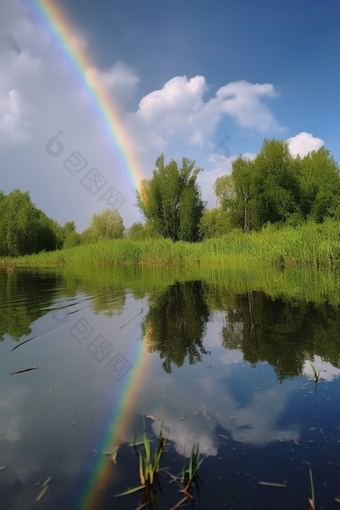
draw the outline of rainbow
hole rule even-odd
[[[117,152],[125,168],[129,173],[135,187],[139,189],[143,174],[136,160],[129,140],[121,120],[105,89],[100,82],[96,73],[92,73],[90,81],[86,77],[86,72],[94,67],[91,63],[81,46],[72,33],[72,29],[68,24],[65,17],[59,8],[50,0],[27,0],[33,7],[61,50],[67,57],[71,66],[76,74],[79,80],[88,92],[99,115],[102,119]]]
[[[130,142],[125,132],[121,121],[108,95],[95,74],[90,80],[86,80],[86,72],[93,67],[79,44],[73,36],[72,31],[60,9],[55,6],[51,0],[27,0],[38,14],[43,23],[48,29],[58,46],[67,57],[78,78],[89,94],[98,112],[104,123],[124,166],[129,173],[134,185],[139,189],[142,178],[142,173],[132,151]],[[138,345],[134,361],[129,359],[133,366],[132,370],[124,377],[124,386],[110,414],[105,434],[98,449],[99,453],[97,461],[93,469],[91,477],[92,481],[88,483],[80,499],[79,508],[86,510],[97,510],[99,503],[102,485],[105,485],[114,467],[109,457],[102,455],[103,451],[108,450],[111,446],[120,444],[123,433],[129,423],[132,412],[134,399],[139,388],[139,380],[141,375],[145,370],[148,359],[147,352],[147,344],[145,337]]]
[[[147,344],[145,337],[139,346],[130,376],[127,374],[123,390],[120,398],[114,407],[109,420],[106,433],[99,447],[98,454],[98,459],[91,476],[94,481],[88,484],[80,500],[79,508],[83,510],[98,510],[102,487],[106,486],[108,478],[112,474],[114,466],[111,460],[108,456],[102,454],[112,446],[119,445],[129,422],[132,412],[134,400],[139,389],[139,382],[140,377],[146,368],[147,362],[150,358],[147,354]]]

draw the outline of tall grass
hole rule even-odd
[[[97,263],[114,265],[129,264],[161,265],[166,266],[185,263],[199,263],[208,262],[213,264],[225,262],[231,264],[245,265],[254,264],[270,265],[278,267],[285,267],[332,268],[340,264],[340,222],[329,220],[323,224],[307,223],[296,228],[290,227],[278,228],[274,226],[268,226],[260,232],[253,232],[245,234],[238,230],[234,230],[229,234],[220,238],[210,239],[199,243],[173,242],[169,239],[136,241],[125,239],[99,242],[53,252],[47,252],[34,255],[15,258],[8,258],[0,260],[0,266],[12,270],[16,267],[54,267],[67,264],[78,264]]]

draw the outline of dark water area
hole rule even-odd
[[[200,445],[199,492],[193,484],[193,500],[183,504],[198,509],[242,508],[281,509],[310,508],[311,488],[310,476],[312,472],[316,509],[337,508],[340,493],[340,274],[297,270],[284,271],[197,267],[171,269],[131,267],[105,268],[92,267],[26,271],[0,272],[0,507],[9,510],[44,509],[81,510],[136,509],[143,503],[143,493],[139,492],[116,498],[118,494],[140,485],[138,459],[131,445],[136,430],[138,442],[143,439],[143,415],[152,452],[156,449],[161,426],[168,440],[161,462],[157,497],[148,508],[170,510],[184,498],[181,488],[171,477],[181,474],[184,458],[188,469],[192,445]],[[119,449],[115,461],[104,452],[117,445]],[[259,482],[281,484],[286,487],[262,486]],[[314,369],[320,377],[316,383]]]

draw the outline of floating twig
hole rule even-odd
[[[46,485],[43,489],[38,496],[35,501],[39,501],[43,496],[47,490],[48,489],[48,485]]]
[[[42,485],[42,487],[44,487],[51,481],[52,477],[50,476]]]
[[[276,483],[266,482],[261,481],[257,483],[260,485],[274,487],[285,488],[288,486],[285,484]]]
[[[34,367],[26,369],[11,373],[10,375],[15,375],[31,371],[39,369],[41,367]]]

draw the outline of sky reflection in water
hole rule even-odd
[[[162,418],[170,440],[169,462],[181,470],[181,455],[189,456],[192,445],[199,442],[200,452],[207,457],[202,465],[202,473],[206,484],[199,507],[205,508],[205,496],[218,508],[234,501],[233,507],[251,505],[257,481],[265,475],[275,482],[290,481],[298,505],[308,499],[308,467],[312,466],[325,506],[328,498],[335,498],[339,469],[340,414],[339,407],[339,337],[340,315],[337,300],[338,277],[306,276],[300,287],[296,285],[296,275],[278,275],[273,290],[273,275],[269,275],[267,293],[264,279],[251,273],[204,271],[171,273],[164,270],[111,270],[0,273],[0,394],[0,467],[7,466],[0,473],[0,497],[8,509],[31,509],[40,489],[35,484],[53,475],[53,482],[39,504],[44,508],[76,508],[82,493],[94,477],[93,472],[103,436],[107,434],[114,403],[125,395],[128,373],[120,379],[105,366],[110,357],[86,347],[98,335],[112,346],[111,357],[121,354],[132,366],[141,341],[147,343],[147,361],[139,376],[120,437],[122,444],[131,442],[134,430],[142,431],[141,416],[147,414]],[[134,485],[135,464],[130,451],[122,449],[117,466],[112,466],[112,473],[99,507],[109,509],[114,494]],[[93,334],[80,342],[69,332],[80,319],[87,321]],[[225,492],[223,476],[233,479],[237,474],[242,477],[241,489]],[[310,360],[314,359],[321,381],[315,386]],[[149,433],[159,434],[160,422],[148,420]],[[132,499],[122,498],[116,508],[132,508]],[[33,372],[10,376],[12,372],[35,366],[41,367]],[[263,508],[270,508],[270,499],[260,502]],[[245,500],[242,483],[250,491]],[[158,508],[172,508],[165,500]],[[322,290],[318,295],[315,290],[316,282]],[[287,499],[276,503],[285,506]]]

